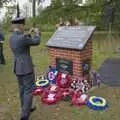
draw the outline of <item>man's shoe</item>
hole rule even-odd
[[[23,117],[19,120],[28,120],[28,116],[24,117]]]
[[[30,111],[30,112],[34,112],[36,110],[36,106],[35,106],[31,108]]]

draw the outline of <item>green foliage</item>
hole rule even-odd
[[[52,3],[51,6],[53,8],[58,8],[62,7],[62,3],[61,0],[52,0],[51,3]]]
[[[33,18],[30,18],[28,21],[28,26],[31,27],[34,25],[37,26],[39,26],[40,29],[44,31],[51,31],[55,30],[55,26],[58,22],[61,17],[63,20],[64,21],[74,19],[76,16],[80,21],[80,22],[86,25],[95,25],[97,26],[97,30],[108,30],[108,23],[106,23],[104,22],[105,18],[105,12],[106,8],[111,7],[113,7],[114,12],[113,17],[114,18],[112,24],[112,29],[117,30],[119,30],[120,28],[120,13],[119,15],[120,8],[119,3],[120,5],[120,1],[116,0],[110,0],[112,2],[109,2],[109,0],[89,0],[87,2],[84,6],[80,6],[77,4],[81,3],[81,0],[52,0],[51,3],[52,1],[51,5],[39,12],[39,15]],[[36,0],[36,2],[40,3],[40,0]],[[12,14],[8,13],[7,12],[8,16],[12,16],[10,15]],[[8,23],[10,19],[8,18]],[[30,0],[32,1],[34,0]]]
[[[40,21],[38,22],[43,25],[44,24],[51,24],[55,25],[59,20],[59,18],[63,18],[63,20],[69,20],[76,17],[83,23],[89,25],[96,25],[98,30],[102,30],[106,29],[106,26],[104,22],[105,15],[105,11],[106,7],[108,7],[110,3],[105,0],[89,0],[87,4],[83,6],[78,6],[78,3],[80,3],[80,0],[52,0],[52,4],[40,13],[40,14],[36,19],[36,21]],[[119,29],[120,19],[119,10],[120,12],[120,6],[119,8],[120,1],[116,0],[114,0],[113,2],[112,0],[112,5],[114,8],[114,19],[112,28],[117,29],[115,28]],[[107,28],[108,30],[108,25]]]
[[[16,12],[16,6],[15,5],[13,6],[9,6],[6,8],[7,12],[6,12],[4,17],[3,20],[3,25],[4,29],[9,31],[10,30],[11,22],[13,14],[17,13]]]
[[[3,7],[3,4],[7,4],[7,3],[15,1],[16,0],[0,0],[0,7]]]

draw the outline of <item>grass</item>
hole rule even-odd
[[[119,58],[120,57],[120,53],[117,53],[116,50],[118,48],[120,48],[120,40],[119,42],[120,36],[118,35],[113,35],[109,36],[105,34],[95,34],[93,38],[93,66],[97,68],[98,70],[101,65],[106,59],[111,57],[112,58],[117,58],[115,57]]]
[[[120,97],[119,92],[120,94],[120,89],[118,88],[113,88],[102,84],[101,88],[96,88],[87,94],[92,95],[94,95],[103,97],[108,101],[109,107],[106,111],[101,111],[97,112],[91,110],[85,106],[79,108],[74,106],[71,106],[71,103],[62,101],[59,103],[55,105],[49,106],[42,104],[40,100],[40,97],[38,96],[34,98],[34,104],[36,104],[37,108],[37,110],[31,115],[30,120],[81,120],[119,120],[120,118],[119,110],[120,106]],[[19,105],[20,107],[19,101],[19,97],[18,86],[17,81],[15,76],[12,72],[12,63],[13,59],[11,51],[8,44],[8,40],[6,40],[4,48],[4,51],[6,59],[7,64],[5,66],[1,65],[0,66],[0,120],[19,120]],[[49,57],[46,47],[45,49],[45,44],[46,42],[52,34],[53,33],[43,33],[41,44],[41,45],[37,47],[33,47],[31,51],[31,55],[32,55],[35,66],[35,70],[36,74],[40,74],[46,70],[49,64]],[[105,39],[105,35],[95,35],[95,37],[93,37],[93,65],[96,65],[97,68],[101,67],[100,66],[104,61],[106,59],[109,57],[119,57],[119,55],[113,52],[102,52],[100,48],[100,46],[103,50],[103,42],[102,40]],[[106,46],[107,44],[109,42],[106,42]],[[102,42],[100,42],[101,39]]]

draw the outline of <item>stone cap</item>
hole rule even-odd
[[[83,49],[87,42],[89,40],[93,33],[96,27],[94,26],[62,26],[61,28],[60,26],[49,40],[46,45],[49,47],[65,48],[73,49],[77,49],[79,50]]]

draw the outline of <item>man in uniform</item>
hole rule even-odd
[[[4,40],[4,38],[5,40],[4,35],[2,31],[0,31],[0,64],[5,64],[5,60],[3,52],[3,46]]]
[[[32,86],[34,82],[35,79],[34,74],[32,59],[30,55],[30,46],[40,45],[40,35],[38,29],[33,29],[29,32],[34,32],[34,36],[29,35],[31,34],[26,34],[25,36],[24,31],[25,19],[19,17],[13,20],[12,21],[12,26],[13,32],[10,38],[10,46],[13,52],[14,56],[14,71],[18,80],[20,92],[21,107],[21,111],[20,120],[28,120],[29,118],[30,112],[31,112],[35,109],[33,108],[32,107]]]

